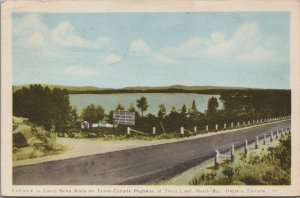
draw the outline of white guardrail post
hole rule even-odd
[[[230,155],[231,159],[232,163],[234,160],[234,153],[235,153],[234,149],[234,145],[231,145],[231,157]]]
[[[215,166],[216,168],[219,164],[219,151],[217,150],[215,150]]]
[[[181,135],[185,136],[184,135],[184,127],[181,127],[180,130]]]
[[[130,127],[127,127],[127,135],[130,135]]]
[[[208,125],[206,125],[206,132],[208,132],[209,128],[208,129]]]
[[[258,149],[258,136],[256,136],[255,147],[255,149]]]
[[[271,132],[270,137],[270,142],[273,142],[273,132]]]
[[[153,127],[153,135],[157,134],[156,133],[156,127]]]
[[[248,142],[249,141],[245,140],[244,151],[244,152],[247,156],[248,150]]]

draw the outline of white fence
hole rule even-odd
[[[180,126],[180,132],[181,136],[185,136],[187,134],[193,134],[201,131],[210,132],[216,132],[222,130],[231,130],[231,129],[247,127],[257,125],[284,120],[292,118],[289,116],[282,116],[280,117],[255,119],[251,121],[250,120],[246,121],[240,121],[236,122],[226,123],[223,124],[223,128],[220,128],[219,124],[215,124],[213,128],[213,129],[210,130],[209,125],[206,125],[205,128],[206,129],[198,130],[197,126],[194,126],[193,129],[187,129],[182,126],[181,128]],[[153,127],[152,132],[153,133],[148,133],[133,129],[129,127],[127,127],[127,135],[131,135],[131,132],[144,135],[151,135],[151,134],[155,136],[156,134],[156,127]],[[162,125],[162,123],[160,123],[162,128],[165,134],[165,131]],[[272,138],[273,140],[273,134],[271,134]]]
[[[290,116],[284,116],[280,117],[261,119],[252,120],[252,123],[250,120],[246,122],[245,121],[231,122],[230,124],[226,123],[223,124],[223,128],[220,129],[219,124],[215,124],[213,128],[213,129],[210,130],[209,125],[206,125],[205,130],[206,132],[210,132],[210,131],[214,132],[222,130],[230,130],[230,129],[246,127],[262,124],[267,123],[274,122],[282,120],[290,119]],[[190,130],[186,129],[183,127],[180,128],[180,133],[181,135],[185,135],[185,132],[192,133]],[[194,128],[194,132],[198,132],[197,129],[196,125]],[[239,123],[243,123],[242,125]]]
[[[230,150],[230,155],[226,154],[221,154],[219,150],[215,150],[214,165],[217,166],[220,164],[220,161],[222,158],[231,159],[232,163],[233,162],[235,157],[235,148],[234,144],[232,144]],[[254,145],[255,143],[255,149],[258,149],[260,145],[259,143],[259,139],[260,137],[263,139],[262,144],[265,145],[266,145],[268,141],[267,139],[269,134],[269,136],[270,139],[269,142],[273,142],[274,140],[273,131],[272,131],[268,134],[265,134],[263,136],[255,136],[255,140]],[[282,138],[283,137],[287,134],[291,133],[291,131],[289,127],[285,127],[287,128],[282,128],[281,130],[277,129],[276,132],[276,139]],[[244,143],[243,147],[244,153],[245,154],[247,155],[249,150],[248,144],[248,140],[245,140]]]

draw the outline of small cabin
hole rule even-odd
[[[90,124],[86,121],[82,121],[84,122],[81,122],[81,129],[89,129],[90,128]]]

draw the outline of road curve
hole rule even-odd
[[[267,133],[269,137],[270,132],[279,129],[290,126],[290,120],[273,123],[239,130],[234,132],[227,133],[195,139],[184,141],[144,147],[87,156],[69,159],[47,162],[31,165],[19,166],[13,168],[13,184],[17,185],[114,185],[128,184],[133,185],[159,181],[176,175],[212,157],[213,157],[215,148],[222,151],[228,150],[233,143],[237,147],[241,146],[246,138],[249,142],[253,142],[256,136],[263,137],[263,134]]]

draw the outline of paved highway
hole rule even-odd
[[[264,125],[243,129],[233,132],[173,143],[164,144],[100,154],[75,158],[41,163],[32,165],[13,167],[13,185],[83,185],[132,184],[144,184],[148,182],[154,182],[174,176],[212,157],[213,157],[215,148],[222,151],[228,150],[231,144],[235,144],[236,147],[240,147],[246,139],[250,142],[254,142],[255,136],[259,136],[262,138],[264,133],[270,134],[271,131],[275,131],[284,127],[290,126],[290,120],[279,122],[271,123]]]

